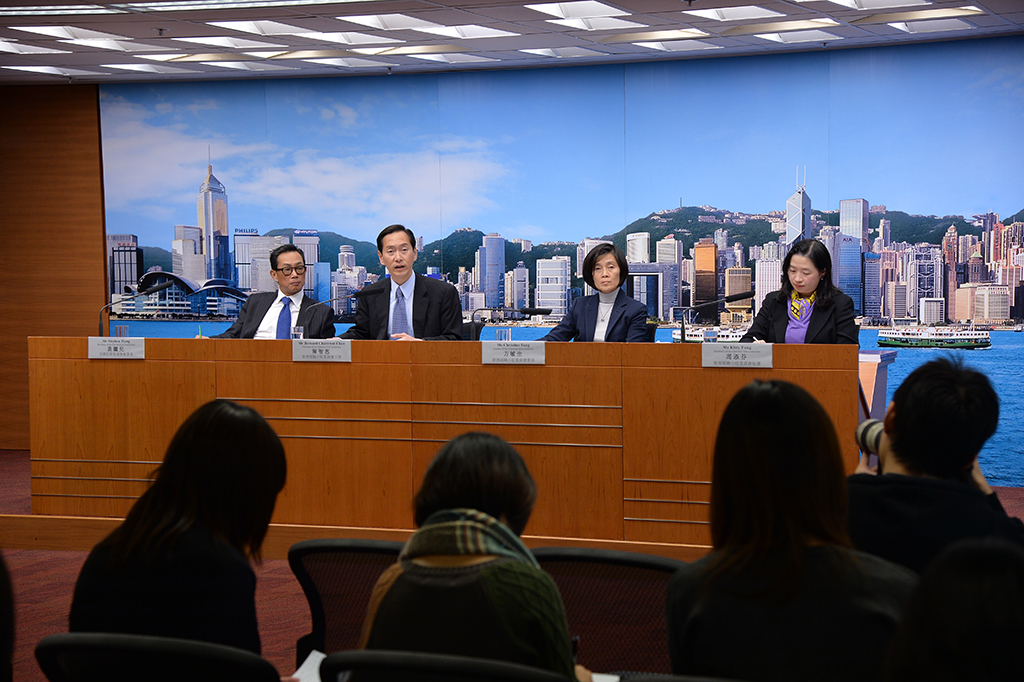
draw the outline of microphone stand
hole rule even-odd
[[[519,309],[507,308],[501,306],[496,307],[486,307],[474,309],[471,315],[471,323],[472,341],[479,341],[479,334],[476,325],[476,314],[485,311],[508,313],[513,312],[527,316],[538,315],[550,315],[553,309],[547,308],[538,308],[524,307]]]
[[[119,299],[118,303],[128,300],[132,300],[140,297],[149,295],[164,290],[173,286],[173,281],[169,280],[160,284],[150,287],[143,291],[130,296]],[[116,303],[111,301],[102,307],[99,312],[98,336],[105,337],[102,313]]]

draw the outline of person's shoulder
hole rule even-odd
[[[834,290],[832,297],[832,305],[839,307],[853,307],[854,305],[853,299],[848,295],[839,290]]]
[[[876,555],[855,549],[851,549],[850,552],[861,572],[869,581],[873,581],[890,586],[897,592],[905,596],[915,587],[919,579],[919,575],[907,567]]]
[[[428,290],[446,291],[448,288],[457,293],[457,291],[454,286],[445,281],[444,281],[418,273],[415,273],[415,285],[417,288],[422,287]]]

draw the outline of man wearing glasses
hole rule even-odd
[[[293,244],[284,244],[270,252],[271,275],[279,287],[278,292],[260,292],[251,294],[243,305],[235,322],[229,329],[213,338],[290,339],[293,327],[302,327],[304,339],[324,339],[335,337],[334,311],[303,294],[306,269],[303,252]]]

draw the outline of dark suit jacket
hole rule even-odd
[[[457,290],[447,283],[415,273],[415,282],[412,312],[413,337],[428,340],[462,340],[462,309]],[[339,337],[350,339],[387,340],[390,308],[391,278],[385,278],[362,289],[363,295],[358,301],[355,315],[356,323]]]
[[[227,331],[210,338],[238,338],[253,339],[264,317],[277,298],[278,292],[258,292],[250,295],[243,305],[235,322]],[[304,295],[297,318],[292,326],[302,326],[304,330],[304,337],[308,339],[326,339],[335,337],[334,312],[328,305],[316,305],[317,301]]]
[[[647,309],[642,303],[628,296],[620,289],[613,305],[605,335],[605,342],[646,342],[646,331]],[[540,340],[545,341],[593,341],[598,318],[599,293],[575,299],[567,313],[556,327]]]
[[[805,338],[805,344],[859,344],[858,329],[855,321],[853,300],[844,293],[835,292],[830,307],[823,308],[815,304]],[[763,340],[769,343],[785,343],[786,330],[788,326],[788,302],[778,302],[776,291],[766,296],[760,310],[748,332],[742,337],[741,342],[751,342],[755,340]]]

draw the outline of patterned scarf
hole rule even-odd
[[[539,568],[537,561],[517,536],[505,525],[485,513],[471,509],[453,509],[435,512],[425,521],[421,528],[412,535],[403,549],[399,559],[403,560],[432,555],[494,555],[512,558]]]
[[[816,292],[812,292],[810,296],[805,298],[801,296],[795,289],[791,293],[791,302],[790,315],[797,321],[802,321],[810,315],[813,309],[813,305],[816,298]]]

